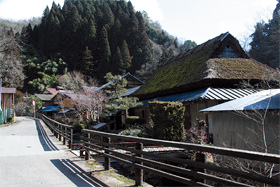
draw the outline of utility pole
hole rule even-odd
[[[34,119],[36,116],[35,106],[36,104],[34,100],[33,100],[32,99],[32,104],[34,107]]]
[[[2,80],[0,77],[0,126],[3,122],[3,119],[2,106],[1,100],[2,96]]]

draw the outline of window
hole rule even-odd
[[[227,45],[223,50],[218,56],[219,57],[236,58],[238,58],[239,57],[234,50],[230,45]]]

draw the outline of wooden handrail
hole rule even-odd
[[[180,142],[162,140],[147,138],[135,137],[131,136],[127,136],[115,134],[91,130],[83,129],[85,130],[81,130],[85,133],[90,133],[96,135],[104,136],[114,138],[130,141],[149,144],[162,145],[171,147],[175,147],[182,148],[187,150],[191,150],[205,152],[217,154],[234,157],[242,158],[246,159],[255,160],[271,163],[278,164],[280,163],[280,155],[265,153],[251,151],[236,149],[221,147],[190,143]]]
[[[210,153],[239,158],[275,164],[280,164],[280,155],[270,154],[263,153],[243,150],[212,146],[180,142],[162,140],[146,138],[127,136],[85,129],[81,131],[84,135],[82,138],[85,145],[84,148],[88,152],[92,151],[102,155],[106,158],[112,158],[133,166],[137,169],[141,169],[147,171],[181,182],[191,185],[205,185],[199,181],[194,181],[190,179],[190,175],[197,178],[205,179],[226,185],[243,186],[247,186],[247,184],[238,182],[197,171],[193,171],[187,168],[199,168],[203,170],[205,169],[226,174],[261,183],[273,185],[279,185],[280,183],[279,179],[274,179],[261,175],[218,166],[210,163],[199,162],[188,159],[175,158],[158,154],[149,153],[142,150],[133,149],[128,147],[122,146],[117,142],[108,143],[101,141],[103,137],[109,137],[113,140],[119,140],[152,145],[174,147],[181,148],[187,151],[195,151],[199,152]],[[187,166],[186,169],[182,168],[176,170],[176,166],[160,162],[149,160],[144,158],[154,158]],[[141,181],[137,180],[141,178],[141,171],[139,176],[136,173],[136,185],[141,185]],[[181,177],[182,172],[185,176],[188,172],[188,177]],[[120,150],[125,150],[126,154],[119,151]],[[155,168],[162,168],[164,171],[157,169]],[[167,169],[173,173],[167,172],[166,172]],[[97,135],[101,138],[96,139]],[[174,174],[174,172],[180,174],[178,175]]]
[[[61,141],[63,137],[63,142],[64,146],[66,144],[66,140],[68,140],[68,145],[70,149],[72,148],[73,140],[73,126],[64,124],[56,121],[48,117],[43,114],[38,114],[38,117],[44,121],[45,123],[59,140],[60,141]]]
[[[256,184],[262,183],[266,184],[280,186],[280,180],[257,174],[219,166],[211,163],[204,163],[204,158],[201,160],[194,160],[190,159],[176,158],[169,156],[147,152],[143,149],[146,145],[160,147],[162,148],[167,147],[181,148],[179,150],[196,152],[202,155],[205,153],[211,153],[217,155],[244,159],[252,161],[256,161],[273,164],[279,168],[280,160],[280,155],[263,153],[236,149],[205,145],[181,142],[169,141],[156,139],[127,136],[91,130],[85,129],[82,132],[82,140],[83,146],[80,152],[82,156],[85,149],[85,159],[89,159],[92,151],[104,156],[105,160],[105,169],[110,170],[110,159],[118,160],[134,167],[136,176],[135,177],[136,185],[143,185],[143,171],[147,171],[185,184],[199,186],[210,186],[202,181],[204,180],[211,181],[218,184],[233,186],[248,186],[248,184],[231,180],[220,176],[216,176],[213,174],[202,172],[205,170],[221,173],[256,182]],[[69,147],[71,147],[73,140],[73,128],[72,126],[60,123],[42,114],[38,115],[59,139],[60,141],[62,137],[64,144],[66,139],[69,140]],[[134,144],[135,146],[130,147],[122,145],[130,145]],[[152,160],[146,158],[153,158]]]

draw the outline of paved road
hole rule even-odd
[[[56,139],[46,127],[38,121],[36,121],[30,118],[21,117],[17,119],[17,123],[10,126],[0,128],[0,187],[13,186],[18,186],[22,187],[27,186],[29,187],[46,186],[107,186],[106,185],[89,175],[81,169],[78,158],[64,145]]]

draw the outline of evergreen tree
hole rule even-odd
[[[124,70],[122,71],[126,71],[129,70],[130,66],[131,68],[132,59],[130,55],[130,54],[126,40],[123,40],[122,44],[121,51],[123,62],[123,64],[121,68]]]
[[[127,80],[121,76],[119,75],[112,75],[111,73],[107,73],[105,77],[108,83],[109,81],[110,83],[109,85],[105,87],[105,91],[109,96],[109,100],[107,104],[105,105],[106,111],[106,112],[110,114],[118,110],[125,110],[126,112],[126,117],[128,117],[128,109],[134,107],[141,105],[142,104],[138,102],[138,98],[134,97],[124,97],[123,95],[127,93],[127,89],[126,88],[127,84]]]
[[[253,39],[251,43],[250,42],[251,48],[250,53],[251,57],[252,57],[263,63],[265,63],[267,64],[269,60],[267,57],[267,55],[264,55],[263,52],[266,51],[267,41],[265,38],[264,31],[265,27],[265,23],[263,22],[259,22],[261,23],[257,23],[255,27],[255,32],[250,36],[254,38]]]
[[[31,26],[25,27],[26,31],[22,32],[22,39],[26,40],[21,42],[29,45],[24,46],[23,57],[23,61],[27,66],[31,65],[31,69],[27,68],[29,73],[36,70],[32,65],[39,66],[47,60],[56,61],[61,58],[66,62],[70,71],[82,71],[89,75],[93,75],[100,80],[103,80],[105,74],[110,71],[116,73],[121,74],[128,71],[134,73],[144,67],[157,67],[157,63],[163,50],[175,54],[182,48],[175,49],[174,43],[174,39],[161,29],[159,24],[151,22],[145,13],[144,18],[140,12],[135,12],[132,3],[125,0],[110,0],[106,1],[94,0],[65,0],[63,7],[54,3],[50,10],[48,6],[44,11],[41,23],[33,28]],[[37,74],[30,74],[26,80],[30,81],[36,78]],[[90,61],[93,65],[82,67]],[[160,45],[152,44],[157,41]],[[35,71],[42,71],[40,68]],[[97,73],[89,73],[94,71]]]
[[[126,73],[126,71],[123,59],[121,53],[120,49],[118,46],[117,49],[114,55],[113,60],[113,66],[115,71],[113,73],[121,74],[121,75]]]
[[[273,13],[273,18],[267,23],[257,23],[255,27],[255,32],[251,35],[252,39],[251,45],[250,56],[255,59],[274,68],[279,68],[280,66],[280,31],[279,33],[280,27],[280,5],[279,0],[278,1],[278,2],[275,9]]]
[[[87,46],[86,49],[83,54],[83,64],[82,68],[83,67],[82,71],[85,76],[89,79],[90,77],[94,77],[92,75],[96,74],[95,73],[95,66],[94,62],[93,57],[90,50],[89,50]]]
[[[104,8],[105,9],[104,12],[105,12],[104,17],[104,22],[102,23],[107,24],[108,24],[109,28],[110,27],[114,25],[114,15],[111,9],[108,4],[109,3],[105,3]]]
[[[276,68],[280,68],[280,1],[278,0],[278,4],[277,4],[275,9],[273,13],[273,17],[269,24],[268,35],[269,40],[268,51],[271,51],[271,57],[269,62],[270,66]]]
[[[108,34],[106,29],[104,25],[103,27],[100,34],[99,39],[99,46],[98,51],[100,55],[100,62],[98,66],[98,70],[99,78],[100,78],[106,74],[106,72],[110,72],[111,70],[110,62],[111,58],[111,52],[109,43],[108,38]]]

